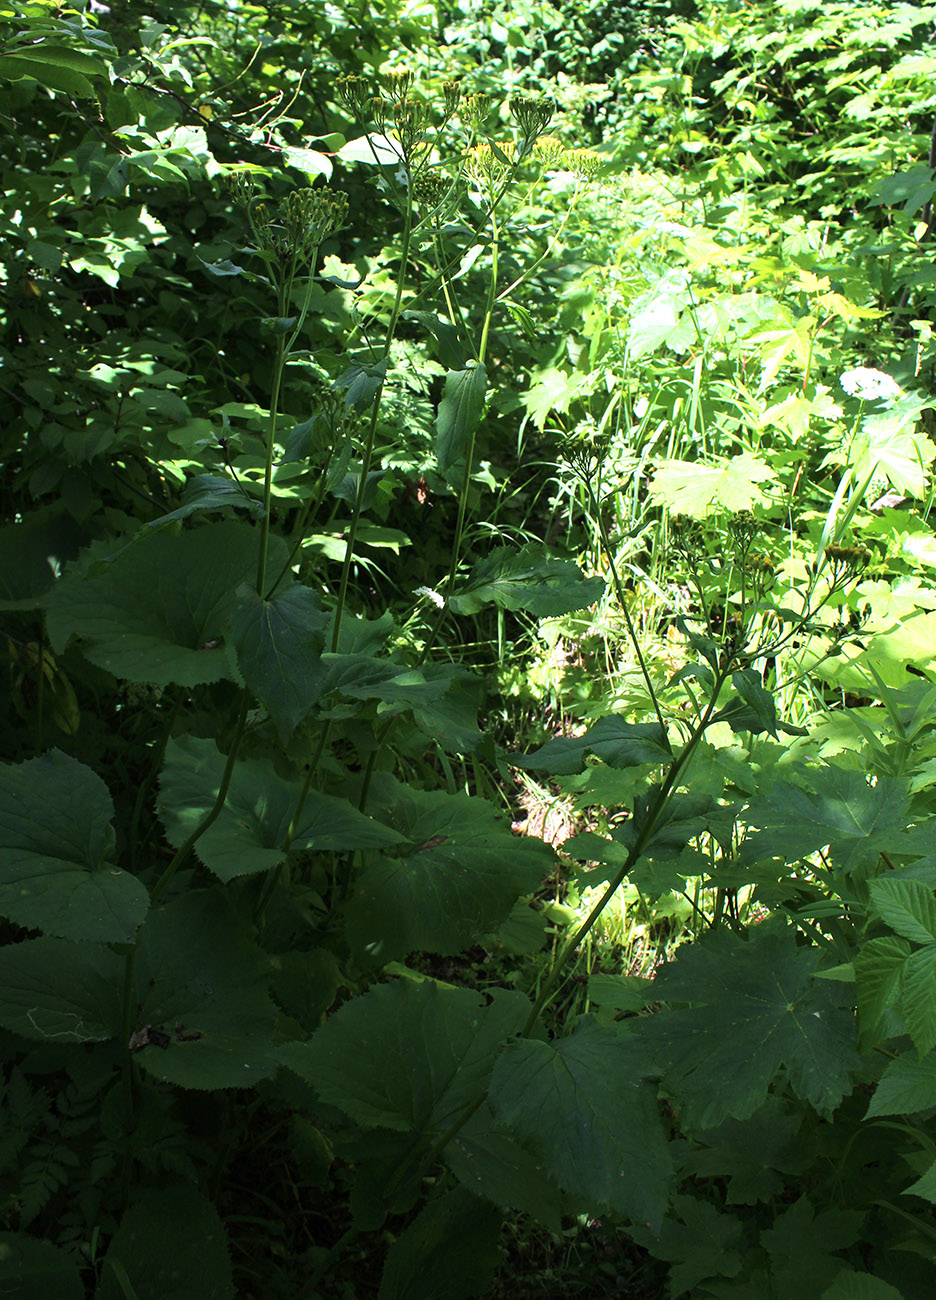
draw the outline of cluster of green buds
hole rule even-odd
[[[337,78],[336,89],[338,97],[355,120],[362,121],[370,116],[372,98],[372,91],[369,85],[363,78],[352,75],[348,75]]]
[[[464,165],[465,175],[475,187],[491,197],[508,176],[513,160],[513,144],[508,141],[494,142],[482,140],[468,150]]]
[[[563,157],[563,166],[581,179],[588,181],[593,180],[605,161],[597,151],[587,148],[574,148],[566,151]]]
[[[417,205],[423,213],[435,212],[453,191],[452,183],[448,177],[436,171],[425,171],[416,176],[413,183],[413,197]]]
[[[678,514],[671,514],[669,518],[669,528],[672,547],[687,559],[695,560],[705,551],[704,536],[704,530],[701,523],[692,517]]]
[[[513,96],[510,101],[510,109],[520,129],[524,143],[527,148],[546,130],[554,114],[554,106],[548,99],[529,96]]]
[[[546,169],[565,166],[565,160],[568,150],[558,137],[550,135],[542,135],[534,142],[532,150],[534,157]]]
[[[749,511],[743,510],[734,514],[728,522],[728,531],[739,559],[743,563],[759,530],[757,518]]]
[[[252,233],[259,249],[272,254],[281,263],[293,261],[300,263],[311,262],[319,245],[346,224],[349,207],[347,194],[329,189],[305,189],[292,192],[284,198],[274,218],[265,202],[253,203],[253,187],[240,184],[235,189],[235,196],[245,206]]]
[[[492,106],[491,97],[483,93],[475,93],[468,96],[464,102],[464,115],[470,127],[476,132],[480,131],[485,125],[490,114]]]
[[[833,585],[837,586],[846,580],[858,577],[863,574],[871,560],[871,554],[864,547],[831,545],[825,549],[825,558],[829,561]]]

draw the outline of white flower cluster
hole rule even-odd
[[[429,598],[439,609],[443,608],[445,604],[444,598],[437,592],[432,589],[425,586],[421,586],[414,589],[414,594],[418,596]]]
[[[843,373],[840,379],[841,386],[847,394],[858,397],[867,401],[878,399],[894,400],[901,395],[901,388],[892,377],[874,368],[860,367]]]

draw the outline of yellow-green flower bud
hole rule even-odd
[[[524,136],[531,139],[542,133],[548,125],[554,113],[554,107],[548,99],[528,96],[515,96],[510,101],[511,111]]]
[[[457,108],[461,95],[461,89],[458,83],[454,81],[448,80],[443,83],[443,90],[446,114],[450,116]]]

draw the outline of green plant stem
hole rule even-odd
[[[333,625],[332,652],[337,653],[341,626],[345,608],[358,525],[364,508],[365,495],[372,461],[384,384],[382,380],[373,398],[372,410],[353,513],[348,531]],[[400,271],[382,356],[387,359],[400,317],[412,235],[412,220],[413,212],[410,191],[408,187],[400,254]]]
[[[163,893],[195,844],[217,819],[223,810],[233,774],[240,744],[244,733],[249,706],[249,696],[245,690],[231,744],[215,803],[196,828],[186,839],[177,851],[151,891],[150,902],[151,907]]]
[[[261,524],[257,578],[256,582],[258,594],[263,598],[265,587],[265,579],[270,530],[272,495],[272,482],[273,462],[278,413],[278,406],[285,364],[286,348],[284,334],[278,334],[277,339],[267,439],[263,502],[264,512]],[[285,310],[284,301],[285,294],[280,290],[279,315],[283,315]]]

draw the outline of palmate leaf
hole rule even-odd
[[[551,1178],[574,1198],[588,1205],[604,1205],[658,1231],[666,1209],[672,1178],[672,1165],[657,1106],[656,1088],[646,1081],[648,1066],[642,1045],[612,1029],[584,1019],[569,1036],[548,1043],[529,1040],[512,1042],[497,1058],[488,1095],[496,1118],[514,1130],[541,1159]]]
[[[671,1265],[668,1294],[674,1300],[686,1295],[695,1295],[699,1283],[708,1278],[722,1277],[735,1278],[742,1270],[743,1226],[738,1216],[724,1213],[714,1205],[687,1195],[677,1195],[673,1202],[674,1217],[666,1217],[658,1237],[639,1227],[632,1233],[638,1242],[648,1248],[656,1258],[664,1260]]]
[[[297,583],[280,589],[269,599],[262,599],[254,587],[245,584],[238,589],[230,617],[230,641],[237,658],[237,666],[246,684],[268,710],[283,743],[309,712],[321,693],[326,679],[322,656],[327,616],[321,609],[316,592]]]
[[[113,805],[105,783],[89,768],[56,749],[21,764],[0,766],[0,912],[22,926],[71,940],[130,942],[150,905],[147,889],[138,879],[114,865]]]
[[[760,831],[748,835],[742,848],[742,860],[748,863],[779,856],[789,864],[829,844],[835,865],[846,870],[876,859],[880,851],[906,830],[910,783],[902,778],[880,776],[872,787],[863,772],[827,765],[817,768],[801,769],[801,778],[808,788],[789,782],[777,782],[764,796],[752,798],[744,819]]]
[[[313,1086],[324,1101],[337,1107],[360,1125],[429,1137],[445,1133],[461,1112],[482,1093],[496,1056],[506,1041],[522,1029],[531,1010],[528,998],[513,991],[495,990],[488,1006],[471,990],[437,986],[434,982],[402,980],[379,985],[346,1003],[307,1042],[286,1044],[276,1049],[275,1056]]]
[[[236,763],[222,814],[196,843],[195,850],[204,865],[223,881],[277,867],[286,859],[288,831],[300,799],[301,783],[279,777],[270,762],[249,758]],[[158,810],[170,844],[178,848],[211,810],[215,802],[226,760],[212,740],[186,736],[168,742],[160,783]],[[403,836],[360,812],[347,800],[309,790],[290,843],[292,848],[312,850],[343,850],[389,846],[399,843]]]
[[[770,1084],[782,1068],[795,1095],[821,1111],[831,1111],[849,1090],[849,1072],[858,1067],[853,1016],[841,1003],[847,996],[846,986],[812,978],[820,959],[817,950],[797,946],[793,932],[759,928],[747,942],[721,932],[679,950],[678,955],[657,977],[654,986],[661,1001],[690,1003],[688,1008],[664,1011],[639,1022],[635,1032],[655,1049],[666,1087],[678,1098],[685,1127],[712,1128],[729,1117],[747,1119],[765,1102]]]
[[[759,485],[775,478],[775,470],[751,453],[745,452],[713,465],[670,458],[656,463],[650,495],[674,512],[699,519],[722,510],[734,511],[749,510],[767,503],[769,494]]]
[[[550,555],[542,546],[532,543],[517,550],[510,547],[497,547],[476,562],[467,581],[448,603],[457,614],[473,614],[491,602],[507,610],[523,610],[538,618],[553,617],[584,608],[599,600],[605,589],[605,582],[599,577],[585,578],[575,563]]]
[[[49,638],[59,653],[72,637],[77,637],[88,660],[120,677],[134,681],[190,686],[217,681],[231,673],[223,643],[236,589],[243,583],[256,581],[259,532],[243,522],[226,521],[210,523],[178,535],[148,532],[121,553],[98,576],[67,575],[59,581],[46,599]],[[286,542],[273,536],[269,556],[270,568],[275,569],[288,561]]]
[[[474,751],[481,739],[476,717],[480,696],[480,682],[472,673],[454,666],[428,664],[415,668],[361,654],[326,655],[322,656],[327,673],[322,693],[334,693],[352,700],[373,700],[378,702],[378,712],[385,717],[409,711],[420,729],[450,752],[463,753]],[[338,718],[347,716],[349,709],[339,701],[322,710],[323,716]]]
[[[382,964],[419,950],[452,955],[471,945],[507,918],[519,896],[531,893],[553,866],[553,852],[538,839],[514,836],[489,803],[468,796],[415,790],[387,778],[374,788],[371,805],[379,816],[410,842],[395,855],[385,854],[363,867],[346,910],[348,937],[358,960]]]

